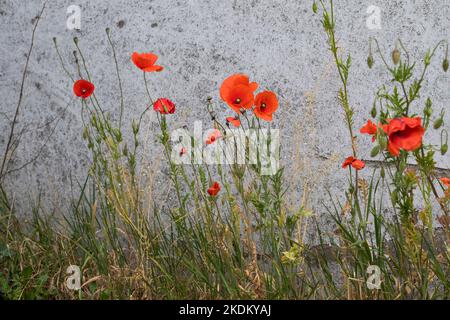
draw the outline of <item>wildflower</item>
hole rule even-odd
[[[88,98],[94,91],[95,87],[92,83],[86,80],[82,79],[75,81],[73,88],[74,94],[78,97],[80,97],[84,99]]]
[[[249,83],[249,76],[242,74],[236,74],[231,76],[224,80],[221,86],[220,91],[220,95],[221,99],[229,105],[233,110],[239,114],[241,113],[241,109],[249,109],[253,106],[254,100],[254,92],[258,88],[258,84],[254,82]]]
[[[352,156],[351,156],[347,158],[346,158],[343,164],[342,163],[342,168],[346,168],[350,165],[357,170],[360,170],[364,168],[365,166],[365,165],[364,161],[357,159]]]
[[[383,126],[384,131],[387,133],[389,141],[388,144],[388,149],[391,155],[395,157],[399,155],[400,149],[407,151],[413,151],[419,148],[422,144],[422,140],[425,130],[422,126],[421,121],[421,117],[412,118],[405,117],[401,118],[397,118],[390,120],[388,124]]]
[[[227,117],[226,120],[228,126],[230,123],[235,127],[239,127],[241,124],[240,120],[238,118],[234,117]]]
[[[183,147],[180,149],[179,156],[182,157],[185,153],[186,155],[187,151],[185,147]]]
[[[450,187],[450,178],[444,177],[445,178],[441,178],[440,180],[443,184],[444,186],[449,187]]]
[[[376,138],[377,128],[377,126],[370,120],[368,120],[366,125],[365,125],[360,129],[360,133],[372,135],[372,142],[374,142]]]
[[[170,100],[166,98],[160,98],[154,102],[153,107],[154,110],[162,114],[173,114],[175,111],[175,104]]]
[[[156,62],[158,58],[158,56],[152,53],[140,53],[134,52],[131,57],[131,59],[133,62],[137,67],[145,72],[152,72],[154,71],[159,72],[163,70],[162,66],[155,65]]]
[[[217,195],[221,189],[219,184],[218,182],[214,182],[212,186],[207,190],[208,194],[213,197],[217,196]]]
[[[255,103],[255,107],[254,112],[257,117],[266,121],[272,121],[272,117],[273,113],[277,110],[278,106],[278,101],[275,93],[269,91],[265,91],[260,93],[256,96]]]
[[[221,137],[221,134],[219,130],[218,129],[214,129],[214,131],[208,135],[207,139],[205,143],[208,145],[213,144],[217,139]]]

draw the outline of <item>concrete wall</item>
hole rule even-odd
[[[23,108],[18,125],[19,130],[27,127],[11,169],[20,167],[43,148],[38,161],[10,175],[7,181],[9,189],[21,203],[42,193],[51,200],[50,206],[62,207],[70,194],[70,179],[82,179],[88,160],[88,152],[81,138],[82,123],[79,102],[72,96],[72,84],[61,68],[51,39],[57,38],[70,72],[75,74],[72,52],[74,48],[72,38],[77,36],[97,88],[96,93],[104,108],[117,117],[119,106],[119,94],[113,61],[104,28],[110,27],[118,56],[125,94],[125,121],[138,117],[147,104],[141,74],[130,61],[132,51],[152,51],[160,56],[159,63],[166,68],[163,72],[149,76],[153,96],[169,96],[178,106],[177,114],[170,121],[173,128],[189,124],[196,119],[204,120],[205,128],[209,124],[204,102],[209,95],[222,107],[218,113],[224,117],[233,113],[219,102],[218,88],[225,77],[236,72],[245,72],[262,87],[275,91],[280,97],[280,107],[272,126],[281,129],[285,162],[293,186],[292,203],[297,203],[305,190],[305,180],[311,197],[311,205],[321,211],[320,201],[325,195],[325,188],[342,195],[346,172],[339,168],[343,158],[350,154],[350,144],[342,113],[336,98],[339,82],[318,16],[312,13],[310,1],[278,0],[201,0],[67,1],[47,1],[47,7],[37,32],[24,94]],[[337,28],[340,47],[352,54],[353,60],[349,87],[351,103],[355,109],[355,125],[358,129],[369,115],[373,96],[379,86],[390,81],[378,57],[373,69],[369,70],[366,64],[369,36],[376,37],[387,55],[392,51],[396,39],[400,37],[409,49],[413,58],[419,60],[419,71],[425,51],[442,39],[447,39],[450,26],[450,3],[446,1],[338,0],[336,4]],[[5,116],[12,117],[18,96],[21,77],[31,37],[32,24],[42,5],[41,1],[0,0],[0,34],[1,148],[5,145],[7,122]],[[450,96],[450,77],[441,70],[443,51],[439,51],[424,84],[425,93],[432,96],[437,108],[448,108]],[[149,117],[144,119],[145,160],[151,171],[160,171],[156,161],[160,154],[155,144],[155,129]],[[66,25],[68,7],[74,3],[81,8],[81,31],[69,30]],[[381,30],[371,30],[366,26],[367,9],[372,4],[382,9]],[[363,158],[369,158],[370,138],[360,137],[359,144]],[[450,158],[437,156],[438,167],[449,169]],[[431,132],[425,137],[438,144],[439,137]],[[46,144],[47,137],[57,123],[56,129]],[[421,104],[415,104],[413,110],[421,110]],[[444,118],[450,124],[450,111]]]

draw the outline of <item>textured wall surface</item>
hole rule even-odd
[[[34,200],[40,193],[52,200],[50,207],[64,207],[65,199],[71,196],[70,181],[82,180],[89,160],[87,150],[81,137],[82,123],[79,102],[73,98],[71,82],[61,68],[51,39],[56,36],[70,73],[75,74],[72,37],[77,36],[96,86],[96,93],[104,108],[117,117],[119,106],[119,94],[113,61],[104,28],[110,27],[116,48],[125,94],[125,122],[138,117],[146,105],[146,97],[141,74],[130,61],[132,51],[152,51],[159,55],[159,62],[166,70],[149,77],[153,96],[167,96],[177,103],[178,111],[169,121],[172,128],[182,127],[196,119],[202,119],[206,128],[209,124],[204,101],[210,95],[220,107],[218,114],[224,118],[233,113],[219,102],[218,89],[223,79],[231,73],[245,72],[262,87],[275,91],[280,96],[280,106],[272,126],[281,129],[283,161],[287,166],[292,187],[292,204],[296,203],[305,192],[310,194],[311,205],[320,211],[320,201],[325,195],[325,187],[342,196],[345,174],[339,164],[351,152],[348,135],[336,96],[340,85],[319,19],[311,10],[311,1],[283,0],[194,0],[70,1],[49,1],[37,31],[24,93],[23,107],[18,124],[19,129],[26,129],[11,169],[19,167],[39,153],[38,161],[9,175],[7,182],[16,199]],[[392,51],[395,40],[400,37],[421,69],[425,51],[442,39],[448,39],[450,27],[450,4],[447,0],[381,1],[340,0],[336,2],[337,29],[340,47],[352,54],[353,61],[349,88],[351,104],[355,109],[355,127],[359,128],[368,117],[374,94],[380,85],[389,83],[389,76],[378,58],[373,69],[369,70],[366,64],[369,36],[376,37],[387,56]],[[41,1],[0,0],[0,86],[1,96],[0,145],[4,149],[8,120],[14,112],[34,20],[42,5]],[[424,93],[433,97],[435,109],[448,108],[450,96],[450,74],[445,74],[440,67],[444,52],[439,51],[424,84]],[[161,156],[154,137],[155,128],[150,118],[144,118],[145,161],[151,171],[159,171],[157,158]],[[67,9],[72,3],[81,7],[81,31],[66,28]],[[366,25],[367,9],[371,4],[381,8],[381,30],[370,30]],[[359,137],[359,147],[364,159],[369,159],[370,145],[369,137]],[[438,167],[449,169],[450,157],[438,155]],[[440,137],[430,132],[426,138],[438,143]],[[425,95],[412,109],[421,110]],[[444,118],[450,124],[450,111]]]

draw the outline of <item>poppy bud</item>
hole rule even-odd
[[[138,124],[133,120],[132,122],[132,126],[133,134],[136,135],[137,135],[137,134],[139,130]]]
[[[58,42],[57,41],[56,37],[54,37],[52,38],[54,43]]]
[[[75,44],[78,44],[78,37],[74,37],[73,40]]]
[[[444,72],[447,72],[449,68],[448,53],[448,45],[447,43],[445,57],[443,61],[442,67],[443,67]]]
[[[375,102],[371,111],[371,115],[374,119],[376,117],[377,113],[376,107]]]
[[[431,116],[432,112],[432,102],[430,98],[428,98],[425,104],[425,106],[424,113],[425,117],[429,118]]]
[[[378,145],[376,145],[371,151],[371,157],[375,157],[379,154],[380,150],[380,146]]]
[[[448,149],[448,132],[446,130],[442,130],[441,135],[441,154],[444,155],[447,153]]]
[[[382,166],[380,171],[380,175],[384,180],[385,176],[385,170],[383,166]]]
[[[436,129],[437,130],[438,129],[442,126],[443,122],[443,118],[441,117],[439,118],[435,121],[433,126],[435,130]]]
[[[400,52],[396,47],[392,53],[392,60],[395,65],[397,65],[400,61]]]
[[[317,14],[318,8],[316,1],[314,1],[312,8],[313,12],[316,14]]]
[[[388,142],[387,141],[387,137],[383,134],[384,135],[380,135],[378,139],[379,147],[380,145],[381,150],[385,150],[387,147]]]
[[[110,29],[108,26],[105,30],[108,35],[110,33]]]
[[[447,58],[445,58],[442,65],[444,72],[447,72],[449,68],[449,62]]]
[[[372,55],[368,55],[370,56],[367,58],[367,64],[370,70],[373,66],[374,64],[374,59]]]
[[[448,146],[447,144],[443,144],[441,147],[441,155],[445,155],[446,154],[448,150]]]

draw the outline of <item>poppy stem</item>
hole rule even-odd
[[[76,82],[75,81],[73,77],[67,69],[64,62],[59,50],[57,43],[57,42],[56,38],[53,38],[54,46],[57,54],[59,58],[60,63],[63,69],[68,76],[72,81],[72,82]]]
[[[151,105],[155,104],[153,102],[152,96],[151,98],[150,92],[148,86],[147,80],[146,78],[146,74],[147,73],[143,72],[143,76],[144,80],[145,88],[151,104]]]
[[[120,107],[119,126],[119,128],[121,128],[124,108],[124,97],[123,92],[122,83],[119,70],[116,54],[115,50],[114,45],[111,39],[110,34],[109,27],[106,32],[108,40],[110,44],[112,49],[113,57],[115,64],[116,71],[118,80],[120,95],[121,102]]]

